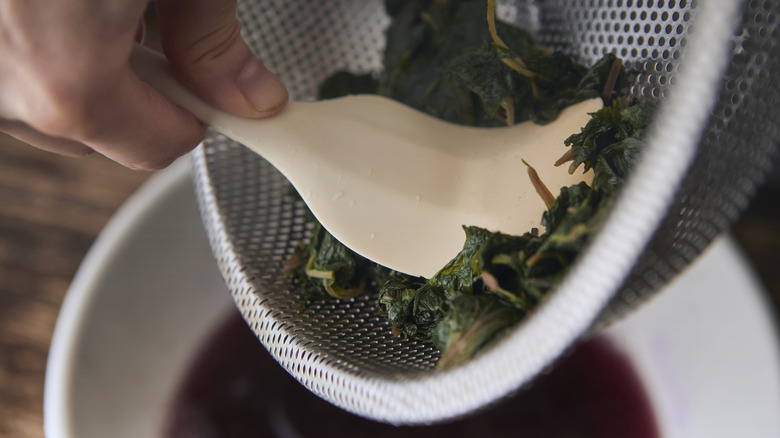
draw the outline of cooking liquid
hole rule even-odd
[[[318,437],[402,437],[406,438],[446,436],[450,438],[465,437],[580,438],[659,438],[658,429],[644,389],[628,359],[605,338],[595,338],[579,344],[548,373],[535,380],[532,386],[498,405],[470,417],[442,425],[419,427],[397,427],[370,421],[346,412],[313,395],[283,370],[262,346],[237,312],[227,320],[203,346],[172,403],[164,436],[171,438]]]

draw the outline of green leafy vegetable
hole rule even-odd
[[[348,72],[340,71],[327,78],[320,86],[319,99],[331,99],[351,94],[375,94],[379,83],[371,74],[355,74]]]
[[[463,295],[454,298],[449,302],[450,310],[436,326],[433,336],[433,343],[443,353],[438,363],[438,368],[446,368],[457,365],[471,358],[475,352],[498,337],[506,330],[520,320],[520,316],[514,309],[499,301],[485,295],[470,296]]]
[[[492,233],[477,227],[464,227],[466,234],[466,241],[460,253],[429,280],[407,276],[396,272],[391,279],[379,289],[379,313],[388,316],[388,321],[406,337],[430,341],[434,327],[449,310],[449,301],[455,297],[463,295],[471,295],[480,290],[475,290],[475,283],[479,278],[479,273],[472,268],[475,258],[483,244],[487,241]]]
[[[393,20],[387,32],[387,45],[384,55],[385,70],[379,80],[341,71],[323,84],[321,98],[371,92],[388,96],[440,118],[460,124],[491,126],[531,120],[541,124],[554,120],[563,109],[582,100],[600,96],[609,104],[595,114],[581,132],[570,136],[564,143],[572,148],[555,165],[571,161],[570,173],[581,167],[594,173],[592,187],[584,183],[562,188],[555,198],[529,165],[527,170],[548,208],[541,218],[544,232],[533,229],[518,237],[466,225],[464,249],[430,279],[410,276],[378,266],[348,250],[316,223],[310,244],[301,246],[286,268],[309,299],[352,296],[366,289],[378,289],[377,311],[386,318],[397,336],[432,342],[442,352],[439,368],[460,364],[528,314],[557,285],[575,259],[600,228],[618,190],[638,158],[653,111],[653,105],[618,96],[627,88],[622,63],[610,53],[589,68],[580,65],[567,55],[538,46],[527,31],[493,19],[494,0],[438,0],[420,1],[386,0],[386,7]]]
[[[611,190],[621,185],[637,160],[644,142],[646,132],[655,109],[655,105],[649,102],[640,103],[629,97],[613,100],[612,105],[605,107],[593,114],[592,118],[580,133],[571,135],[564,143],[571,147],[570,152],[556,164],[560,164],[567,159],[573,160],[568,171],[572,174],[581,164],[585,171],[594,169],[593,187],[598,190]]]
[[[286,272],[294,278],[298,286],[305,292],[307,300],[318,299],[330,297],[345,298],[355,296],[363,292],[367,286],[385,281],[390,271],[370,261],[348,249],[323,228],[318,222],[314,221],[315,225],[310,242],[306,244],[300,244],[292,257],[285,262],[284,268]]]
[[[577,102],[604,95],[608,99],[627,84],[622,69],[612,70],[619,61],[613,54],[607,54],[589,69],[579,65],[568,55],[537,45],[530,33],[516,26],[499,21],[495,22],[496,37],[492,36],[487,17],[490,3],[483,0],[444,1],[389,1],[385,3],[393,20],[387,31],[387,43],[383,59],[385,70],[379,81],[373,84],[364,77],[339,73],[321,88],[321,97],[334,97],[359,93],[375,93],[392,98],[444,120],[464,125],[497,126],[530,120],[540,123],[551,122],[565,108]],[[355,80],[359,87],[350,89],[343,86],[347,81],[338,79]]]

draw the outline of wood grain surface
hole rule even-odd
[[[43,382],[48,349],[60,305],[71,280],[92,242],[119,206],[151,174],[128,170],[98,155],[77,159],[50,154],[12,140],[0,134],[0,438],[34,438],[43,436],[42,421]]]
[[[0,133],[0,438],[34,438],[43,436],[42,421],[43,385],[47,354],[60,304],[72,278],[89,247],[107,221],[122,203],[151,174],[127,170],[97,155],[79,159],[62,157],[37,150],[4,137]],[[735,229],[735,233],[764,279],[774,298],[780,297],[780,211],[779,196],[777,189],[764,189]]]

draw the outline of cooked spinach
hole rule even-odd
[[[632,167],[638,158],[644,143],[646,129],[649,125],[656,106],[649,102],[639,102],[627,96],[613,101],[611,106],[607,106],[592,115],[592,119],[579,133],[571,135],[564,143],[572,149],[556,164],[560,164],[567,159],[573,160],[568,171],[572,174],[581,164],[584,171],[594,170],[593,188],[597,190],[610,191],[620,186],[625,180]]]
[[[493,33],[486,17],[492,2],[483,0],[386,1],[387,9],[393,20],[387,31],[387,42],[383,58],[384,71],[378,81],[372,82],[370,77],[341,72],[322,84],[320,98],[332,98],[349,94],[372,93],[392,98],[439,118],[458,124],[485,126],[497,126],[531,120],[538,123],[549,123],[565,108],[577,102],[600,96],[609,99],[627,86],[625,75],[615,55],[609,53],[588,69],[561,52],[552,52],[536,43],[530,33],[512,24],[496,21]],[[352,80],[358,87],[345,87]]]
[[[392,271],[369,260],[350,250],[329,233],[311,216],[314,225],[309,243],[300,243],[296,248],[293,256],[286,260],[284,264],[284,271],[294,279],[296,286],[304,292],[306,298],[302,302],[303,306],[311,300],[332,298],[347,298],[355,296],[371,288],[376,289],[377,285],[383,284],[390,275]]]
[[[464,226],[465,242],[462,251],[430,279],[415,277],[381,267],[348,250],[316,223],[310,243],[302,245],[285,267],[309,300],[331,297],[350,297],[367,289],[378,290],[377,311],[386,318],[396,336],[432,342],[442,353],[438,367],[458,365],[528,314],[557,285],[575,259],[599,229],[620,187],[639,155],[653,110],[652,105],[620,96],[626,91],[626,76],[619,59],[610,53],[589,68],[577,64],[570,56],[538,46],[527,31],[493,19],[494,0],[413,1],[386,0],[386,8],[393,20],[387,32],[387,45],[384,55],[385,70],[378,80],[370,76],[339,72],[323,84],[320,96],[326,98],[359,93],[375,93],[388,96],[440,118],[459,124],[493,126],[529,120],[542,124],[555,119],[564,108],[583,100],[601,96],[608,105],[594,114],[587,126],[564,142],[571,149],[555,165],[571,162],[569,171],[594,171],[593,185],[582,183],[561,189],[557,197],[550,193],[529,166],[527,170],[549,208],[540,220],[546,231],[533,229],[518,237],[471,226]]]

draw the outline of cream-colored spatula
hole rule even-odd
[[[567,151],[563,141],[586,124],[590,114],[603,106],[598,99],[583,102],[567,109],[552,123],[542,126],[527,122],[506,128],[476,128],[459,126],[444,122],[386,98],[364,95],[317,102],[291,102],[281,114],[266,120],[244,119],[207,105],[178,82],[163,57],[147,49],[137,47],[132,55],[133,68],[140,77],[174,102],[192,112],[198,119],[259,154],[286,176],[324,227],[349,248],[377,263],[408,274],[430,277],[458,253],[465,241],[462,225],[474,225],[511,234],[521,234],[539,225],[545,206],[528,177],[524,160],[536,169],[542,180],[555,195],[561,186],[574,184],[585,179],[583,174],[568,175],[566,167],[557,168],[552,164]]]

